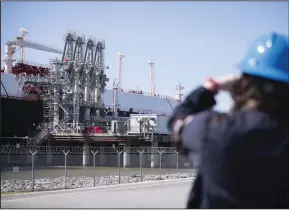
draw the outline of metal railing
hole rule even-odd
[[[51,65],[45,64],[41,64],[30,61],[22,60],[24,61],[18,60],[17,59],[16,64],[19,63],[20,63],[32,66],[45,68],[50,69],[51,69]]]
[[[171,116],[172,114],[171,112],[167,112],[152,110],[142,109],[132,108],[132,111],[136,113],[151,114],[155,114],[167,116]],[[120,107],[119,107],[121,111],[129,112],[131,108],[129,107],[124,107],[120,105]],[[105,107],[109,108],[110,107],[113,105],[106,104]]]
[[[1,175],[1,192],[42,191],[47,190],[68,189],[95,186],[99,186],[126,183],[130,183],[146,181],[196,177],[197,170],[192,168],[185,156],[181,155],[174,147],[160,147],[156,148],[150,147],[86,147],[88,146],[80,147],[56,146],[52,147],[44,146],[17,146],[1,145],[1,164],[2,168]]]
[[[48,83],[52,84],[55,83],[55,78],[43,77],[39,76],[29,75],[22,74],[17,76],[19,83],[20,84],[22,84],[30,82],[31,84],[31,82],[38,83]],[[21,86],[20,87],[21,89]]]
[[[141,90],[124,89],[123,88],[119,91],[121,92],[132,93],[142,95],[154,97],[165,99],[173,100],[176,101],[176,99],[170,96],[159,94],[157,94],[145,92]],[[113,87],[108,87],[111,88]]]
[[[107,116],[103,117],[104,121],[108,121],[109,122],[114,120],[117,121],[122,121],[127,122],[125,121],[129,120],[129,117],[122,117],[116,116],[118,117],[112,116]]]

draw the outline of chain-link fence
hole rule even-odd
[[[158,148],[146,147],[119,147],[115,148],[109,147],[78,147],[56,146],[52,147],[38,146],[31,147],[23,146],[11,146],[1,146],[1,192],[39,191],[99,186],[146,181],[193,177],[196,175],[196,171],[189,163],[187,159],[174,148],[170,147],[162,147]]]

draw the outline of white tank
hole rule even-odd
[[[179,104],[179,102],[175,100],[167,99],[139,94],[127,92],[119,92],[119,105],[120,110],[129,111],[130,108],[144,110],[148,111],[152,113],[160,113],[162,112],[171,113],[174,108]],[[113,91],[111,89],[107,89],[109,90],[106,90],[103,97],[104,103],[106,106],[111,107],[113,103],[112,96]]]

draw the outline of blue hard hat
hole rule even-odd
[[[282,35],[278,33],[273,32],[268,34],[261,36],[255,40],[249,48],[244,58],[238,65],[238,69],[243,73],[251,75],[257,76],[268,79],[282,82],[289,83],[289,73],[288,62],[289,58],[288,36]]]

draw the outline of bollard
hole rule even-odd
[[[180,152],[176,151],[176,168],[177,174],[177,178],[179,178],[179,153]]]
[[[121,155],[122,151],[120,151],[116,150],[118,154],[118,184],[122,183],[121,182],[120,171],[120,165]]]
[[[31,168],[32,174],[32,179],[31,177],[32,181],[32,192],[34,192],[34,157],[37,152],[37,150],[33,153],[30,149],[30,152],[32,156],[32,170]]]
[[[162,171],[162,154],[164,151],[165,150],[159,151],[158,149],[158,151],[160,155],[159,159],[160,161],[159,160],[160,164],[160,168],[159,166],[160,169],[160,172],[159,179],[161,179]]]
[[[142,156],[144,152],[144,150],[142,151],[138,150],[138,151],[140,155],[140,180],[142,183],[142,176],[143,178],[142,173],[143,175],[142,170]]]
[[[64,150],[63,152],[65,156],[65,190],[67,187],[67,156],[69,152],[70,151],[65,152]]]
[[[98,151],[93,152],[91,149],[91,151],[94,157],[93,158],[93,174],[94,182],[94,186],[96,186],[95,173],[95,157],[98,152]]]

